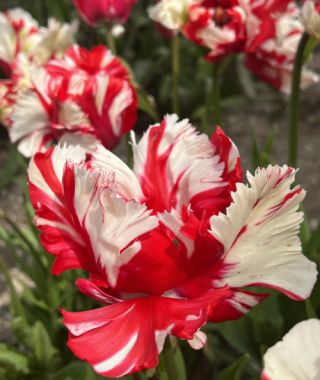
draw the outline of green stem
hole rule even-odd
[[[300,85],[303,66],[304,64],[305,52],[310,36],[306,33],[304,33],[300,41],[297,52],[295,60],[292,83],[291,92],[290,104],[289,127],[289,154],[288,161],[291,166],[296,167],[298,162],[298,147],[299,129],[300,107]]]
[[[307,299],[305,302],[306,312],[309,319],[317,318],[317,314],[314,309],[314,308],[310,299]]]
[[[131,134],[127,134],[126,137],[127,155],[127,164],[131,169],[133,165],[133,154],[131,142],[130,135]]]
[[[178,92],[179,86],[179,77],[180,55],[180,43],[179,34],[172,39],[172,47],[171,45],[172,51],[172,87],[173,85],[172,92],[172,109],[174,113],[179,114],[180,109],[179,102],[179,96]]]
[[[117,51],[115,41],[113,36],[111,27],[109,26],[107,26],[106,30],[107,40],[108,46],[113,54],[116,55],[117,53]]]
[[[212,99],[213,109],[215,124],[221,126],[222,121],[221,104],[221,87],[220,74],[221,74],[220,70],[220,66],[217,62],[213,67],[213,84]]]

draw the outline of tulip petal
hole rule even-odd
[[[221,178],[225,166],[220,162],[220,157],[216,155],[214,149],[207,136],[198,134],[186,119],[178,123],[178,116],[172,115],[166,117],[162,123],[151,127],[137,145],[133,135],[134,171],[139,179],[145,196],[148,207],[160,212],[174,208],[180,211],[183,205],[188,205],[194,197],[199,196],[209,190],[215,190],[218,195],[227,185]]]
[[[316,380],[320,378],[320,321],[316,319],[311,319],[306,321],[301,322],[296,325],[284,336],[282,340],[269,349],[264,356],[264,370],[262,376],[262,380],[282,380],[286,379],[295,380],[305,379],[312,380]]]
[[[158,356],[162,349],[166,336],[172,334],[183,339],[193,340],[195,332],[199,338],[198,330],[205,321],[205,308],[198,302],[160,297],[153,297],[149,298],[142,298],[125,301],[95,310],[75,313],[63,311],[64,322],[70,333],[68,345],[75,355],[88,362],[92,365],[96,372],[104,376],[113,377],[120,377],[147,368],[155,367],[158,363]],[[223,297],[223,291],[215,297],[215,302],[220,302]]]
[[[299,187],[289,189],[294,180],[295,171],[287,167],[270,166],[265,169],[258,169],[254,177],[248,174],[249,187],[242,184],[237,184],[237,191],[232,194],[233,202],[224,215],[213,216],[210,221],[212,233],[218,241],[223,244],[225,251],[224,257],[225,273],[220,284],[226,284],[232,287],[255,286],[263,286],[276,289],[297,300],[305,299],[309,296],[316,279],[316,273],[315,264],[311,262],[301,254],[301,243],[298,237],[299,227],[303,219],[302,213],[297,211],[306,193]]]

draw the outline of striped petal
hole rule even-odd
[[[73,199],[76,190],[71,167],[65,165],[69,159],[74,163],[81,163],[85,161],[86,155],[85,151],[79,147],[57,147],[51,149],[45,153],[39,153],[35,155],[30,164],[28,172],[30,197],[36,214],[35,222],[37,227],[41,232],[41,240],[43,245],[48,252],[56,256],[52,270],[54,274],[59,274],[65,270],[80,267],[95,271],[95,265],[94,260],[90,261],[90,246],[88,246],[83,229],[81,225],[81,213],[87,207],[91,199],[91,192],[82,193],[82,201],[81,208],[75,210]],[[92,181],[87,187],[94,192],[94,182],[95,178],[92,177]]]
[[[104,75],[97,75],[94,84],[84,92],[78,101],[84,111],[88,116],[91,123],[95,128],[95,132],[105,147],[112,150],[119,142],[123,134],[127,133],[134,127],[137,117],[137,96],[135,91],[130,83],[117,78]]]
[[[111,177],[111,179],[114,184],[112,190],[123,198],[129,200],[138,200],[142,201],[144,198],[139,182],[137,178],[131,169],[119,158],[114,154],[100,145],[96,150],[93,155],[91,163],[92,167],[97,170],[101,170]]]
[[[200,198],[202,193],[205,200],[208,196],[208,191],[214,192],[217,197],[226,185],[222,178],[224,166],[220,161],[220,157],[216,154],[214,148],[206,136],[198,134],[193,126],[186,120],[179,122],[176,115],[166,116],[162,123],[151,127],[145,134],[138,145],[133,136],[134,164],[134,171],[139,179],[145,196],[148,207],[160,212],[174,208],[181,210],[183,205],[188,206],[196,198]]]
[[[151,297],[147,298],[138,298],[121,302],[95,310],[75,313],[63,311],[64,322],[70,333],[68,345],[75,355],[91,364],[98,374],[109,377],[119,377],[145,369],[157,366],[159,353],[162,351],[166,337],[170,334],[180,338],[190,340],[192,345],[198,348],[205,343],[205,337],[197,331],[206,322],[206,306],[199,301],[180,300],[164,297]],[[211,306],[217,305],[225,298],[226,290],[210,295]]]
[[[306,193],[300,187],[290,188],[294,181],[295,171],[287,167],[270,166],[265,169],[258,169],[255,176],[247,175],[250,187],[238,183],[236,192],[232,194],[233,202],[224,215],[220,214],[211,218],[211,232],[224,247],[224,257],[225,273],[221,282],[217,281],[216,285],[226,284],[231,287],[238,287],[258,285],[277,289],[288,296],[297,300],[305,299],[309,296],[315,282],[317,272],[314,264],[301,254],[301,243],[298,236],[300,225],[303,219],[303,214],[297,210]]]

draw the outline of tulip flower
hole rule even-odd
[[[282,340],[267,350],[264,356],[264,368],[262,376],[262,380],[282,380],[286,379],[291,380],[316,380],[320,378],[320,321],[316,319],[309,319],[309,320],[301,322],[296,325],[284,336]]]
[[[98,138],[107,148],[112,148],[118,144],[122,136],[133,128],[137,117],[137,98],[135,90],[129,81],[129,75],[127,69],[111,53],[107,48],[100,46],[88,51],[76,45],[70,48],[62,60],[52,60],[45,67],[36,69],[31,75],[32,87],[19,95],[12,117],[13,122],[9,132],[12,143],[19,141],[18,149],[25,157],[30,157],[39,150],[45,150],[53,141],[67,141],[94,147]]]
[[[153,6],[149,7],[148,11],[149,17],[165,28],[172,31],[178,31],[181,29],[185,22],[188,14],[189,8],[192,4],[195,4],[201,2],[201,0],[160,0]]]
[[[290,93],[295,58],[299,43],[303,33],[303,27],[298,18],[299,14],[299,10],[295,5],[291,5],[288,9],[278,20],[276,26],[276,33],[274,37],[268,39],[253,52],[246,55],[246,66],[256,75],[263,80],[285,93]],[[302,73],[301,87],[305,88],[319,81],[319,76],[305,67]]]
[[[56,257],[51,271],[56,275],[70,269],[81,268],[90,274],[88,279],[78,279],[76,284],[81,292],[103,304],[101,308],[79,312],[62,311],[64,322],[69,331],[68,345],[75,355],[91,364],[96,372],[104,376],[119,377],[147,368],[155,367],[167,336],[172,335],[186,340],[195,348],[202,348],[206,341],[205,334],[198,330],[208,321],[216,322],[239,318],[267,296],[247,289],[251,286],[273,288],[296,300],[307,299],[316,280],[316,266],[301,254],[301,244],[298,235],[303,216],[298,210],[305,193],[299,186],[291,187],[296,171],[286,166],[270,166],[247,175],[248,185],[242,183],[239,153],[233,142],[218,128],[209,141],[207,135],[199,134],[187,120],[179,121],[176,115],[166,116],[162,123],[150,127],[139,142],[132,136],[134,159],[133,170],[109,151],[101,146],[90,155],[80,147],[57,146],[34,156],[29,168],[29,186],[31,199],[36,215],[35,223],[41,234],[41,241],[45,249]]]
[[[6,128],[10,128],[12,124],[12,112],[19,95],[31,86],[30,72],[40,65],[46,64],[50,59],[62,57],[67,48],[74,42],[74,37],[78,27],[78,23],[63,24],[54,19],[50,19],[47,27],[39,27],[38,23],[34,20],[29,13],[19,8],[15,8],[4,13],[0,13],[0,26],[1,30],[0,39],[0,67],[7,77],[5,80],[0,80],[0,106],[1,112],[0,119]]]
[[[308,34],[318,40],[320,40],[320,4],[316,4],[314,1],[308,0],[303,5],[301,16],[303,25]]]
[[[29,13],[20,8],[14,8],[4,13],[0,13],[0,28],[1,32],[0,37],[0,68],[9,76],[11,73],[11,65],[18,53],[22,51],[29,55],[40,40],[39,27],[37,21],[33,19]]]
[[[39,64],[43,64],[53,57],[59,57],[74,41],[74,36],[78,28],[77,23],[67,24],[62,24],[54,19],[49,20],[48,28],[40,27],[37,22],[29,13],[20,8],[15,8],[0,14],[0,27],[1,31],[0,40],[0,66],[9,77],[11,75],[12,65],[17,56],[22,53],[32,60]]]
[[[136,2],[136,0],[90,0],[92,1],[84,0],[73,0],[74,4],[83,20],[87,23],[92,26],[97,26],[103,23],[125,23],[130,15],[132,8]]]

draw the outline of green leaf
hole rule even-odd
[[[230,366],[222,371],[217,378],[217,380],[240,380],[243,373],[247,366],[250,357],[248,354],[244,354],[243,356]]]
[[[139,108],[143,111],[145,112],[155,120],[153,121],[157,121],[160,119],[159,118],[155,103],[152,97],[146,94],[141,88],[137,88]]]
[[[15,351],[4,344],[0,344],[0,363],[2,363],[9,366],[14,368],[17,372],[25,374],[29,372],[29,361],[27,357]]]
[[[56,372],[51,376],[50,375],[50,380],[73,380],[79,378],[77,379],[86,380],[95,380],[97,379],[96,375],[91,368],[87,363],[78,361],[75,361],[70,363]]]
[[[47,366],[51,366],[54,358],[57,353],[57,351],[52,344],[51,340],[47,331],[41,321],[37,321],[34,325],[32,329],[33,342],[34,346],[34,354],[35,358],[39,364],[43,367]]]
[[[164,350],[163,355],[165,362],[165,364],[169,379],[180,380],[186,380],[187,378],[185,365],[183,355],[181,351],[180,347],[177,341],[174,341],[174,343],[173,347],[168,348]]]

